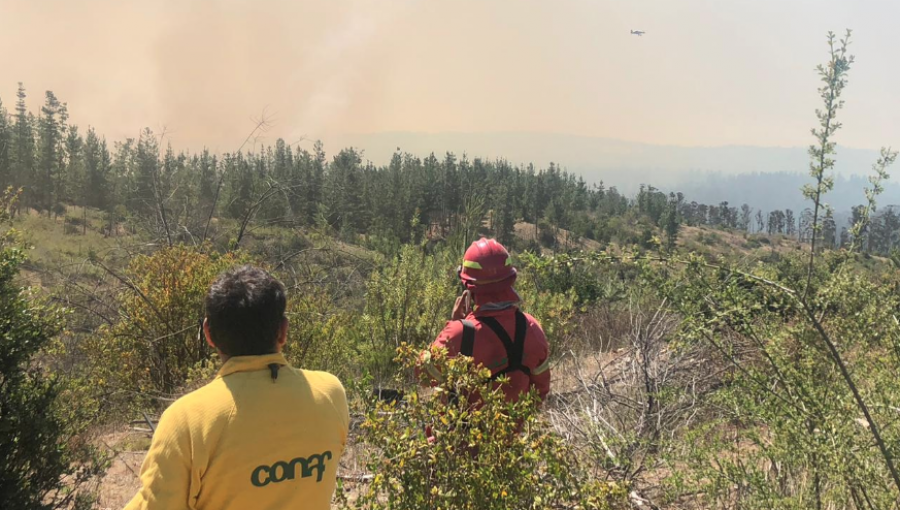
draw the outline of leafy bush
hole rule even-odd
[[[350,380],[360,376],[358,360],[358,345],[363,335],[358,316],[334,307],[326,289],[317,286],[313,286],[301,293],[293,293],[288,296],[288,308],[286,313],[290,322],[288,343],[285,347],[285,356],[293,365],[309,369],[328,371],[343,380]]]
[[[548,248],[556,248],[557,242],[557,237],[555,227],[551,225],[548,221],[541,219],[538,223],[537,228],[539,232],[539,241],[541,246]]]
[[[629,283],[633,276],[592,259],[591,255],[580,251],[549,256],[537,256],[530,254],[519,255],[520,278],[517,289],[523,300],[523,309],[539,319],[551,345],[551,354],[555,356],[573,349],[597,344],[599,331],[579,329],[579,323],[574,320],[577,314],[586,312],[599,303],[605,307],[623,300]]]
[[[544,257],[528,253],[524,253],[517,257],[522,277],[520,286],[524,289],[533,287],[542,291],[557,294],[566,294],[573,290],[578,305],[588,305],[601,301],[614,301],[620,298],[624,289],[621,275],[605,266],[596,263],[580,264],[574,262],[581,256],[580,251]]]
[[[135,257],[123,275],[112,273],[123,285],[117,298],[121,320],[113,324],[102,327],[97,334],[86,338],[79,347],[89,361],[89,379],[85,381],[95,394],[102,395],[106,404],[143,405],[158,397],[170,397],[189,380],[189,371],[214,355],[198,333],[203,314],[203,299],[211,283],[219,273],[232,266],[247,262],[242,255],[230,253],[222,255],[184,246],[175,246],[157,251],[153,255]]]
[[[624,500],[625,486],[597,481],[561,438],[551,433],[538,421],[536,397],[531,393],[515,403],[506,402],[501,389],[494,387],[487,369],[474,370],[468,357],[447,359],[444,352],[435,352],[431,361],[442,374],[442,380],[430,396],[420,395],[415,388],[409,388],[408,400],[400,404],[379,402],[368,412],[363,428],[363,440],[378,451],[368,465],[376,475],[356,504],[367,509],[419,510],[423,508],[476,509],[582,508],[601,509],[617,508]],[[399,360],[410,370],[418,360],[418,354],[413,348],[400,348]],[[426,424],[433,432],[433,441],[425,433]],[[455,401],[445,398],[452,392],[459,396]],[[479,395],[476,404],[467,395]]]
[[[457,288],[451,269],[453,265],[448,254],[428,255],[415,246],[408,245],[403,248],[398,256],[371,275],[366,286],[366,304],[359,331],[361,344],[359,348],[365,358],[364,365],[378,380],[388,378],[397,370],[392,361],[397,348],[404,343],[423,347],[434,340],[443,327],[452,307]]]
[[[571,321],[577,309],[575,290],[570,290],[563,293],[547,291],[541,291],[525,282],[517,288],[522,300],[522,309],[535,317],[541,324],[543,330],[551,343],[551,352],[555,352],[554,341],[563,336],[569,331]]]
[[[722,240],[720,235],[715,232],[706,232],[701,230],[697,236],[697,241],[702,244],[710,247],[722,244]]]
[[[803,265],[799,259],[785,257],[779,265],[760,266],[748,277],[731,266],[718,271],[693,262],[681,273],[650,281],[684,318],[677,341],[688,345],[702,343],[719,351],[719,366],[730,369],[731,375],[709,403],[720,410],[687,438],[679,463],[686,492],[702,491],[714,507],[726,501],[739,501],[742,508],[800,508],[810,501],[846,507],[869,508],[859,503],[866,500],[875,508],[890,508],[900,493],[892,480],[893,447],[900,441],[895,422],[900,399],[895,376],[900,367],[895,312],[900,303],[891,289],[843,266],[832,272],[833,257],[815,262],[807,299],[802,291]]]
[[[764,237],[753,235],[747,236],[743,245],[744,248],[750,250],[760,248],[764,244],[770,244],[769,240]]]
[[[0,492],[4,508],[37,509],[90,508],[91,492],[83,489],[102,471],[103,461],[84,441],[82,434],[87,423],[86,417],[77,409],[73,409],[64,402],[65,382],[45,372],[38,362],[42,351],[62,325],[63,314],[58,310],[37,304],[15,281],[19,266],[25,259],[22,251],[9,245],[10,237],[4,237],[0,249],[0,322],[3,326],[0,332],[0,461]],[[3,199],[3,213],[8,210],[12,196],[8,193]]]

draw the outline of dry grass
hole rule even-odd
[[[98,510],[117,509],[123,508],[137,492],[140,487],[139,472],[149,444],[149,438],[144,434],[132,432],[125,428],[102,435],[98,441],[113,451],[113,457],[111,465],[100,484],[99,499],[95,506]]]
[[[736,254],[748,254],[757,251],[785,253],[805,248],[796,238],[782,235],[748,234],[741,231],[733,231],[709,228],[704,226],[699,227],[683,226],[679,229],[678,245],[693,250],[706,253],[734,256]]]
[[[564,229],[557,229],[556,241],[558,247],[568,247],[568,249],[579,249],[587,251],[597,251],[603,248],[600,243],[589,239],[580,238],[575,234]],[[525,222],[518,222],[515,226],[515,233],[517,237],[525,241],[538,240],[540,235],[536,224]]]

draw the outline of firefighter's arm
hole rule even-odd
[[[446,349],[448,357],[458,355],[460,347],[462,334],[462,324],[458,321],[450,321],[434,341],[429,348],[421,353],[416,369],[416,375],[427,374],[430,380],[430,384],[424,381],[423,384],[434,386],[437,382],[441,380],[441,374],[432,362],[433,353],[441,349]]]
[[[532,386],[536,388],[541,399],[543,401],[549,393],[550,389],[551,374],[547,361],[541,366],[547,366],[544,370],[538,373],[532,373],[530,382]]]
[[[541,347],[540,354],[537,367],[531,371],[530,379],[530,383],[538,392],[540,399],[543,401],[549,393],[551,378],[549,352],[549,348],[545,340]]]
[[[125,510],[195,510],[195,494],[191,494],[192,478],[190,435],[186,420],[177,404],[164,412],[154,433],[150,448],[142,465],[140,476],[142,487],[125,508]]]

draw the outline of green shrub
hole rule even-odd
[[[657,276],[648,280],[684,319],[675,341],[687,345],[703,344],[715,348],[720,358],[709,362],[711,372],[717,366],[732,372],[707,405],[712,414],[684,440],[681,456],[671,462],[679,467],[679,477],[685,493],[702,493],[708,506],[732,508],[806,508],[818,500],[824,508],[870,508],[857,503],[868,500],[872,508],[890,508],[897,501],[898,489],[890,477],[894,455],[884,455],[859,401],[865,402],[868,415],[880,430],[879,438],[895,453],[900,435],[894,425],[900,398],[895,378],[900,364],[895,311],[900,305],[891,288],[869,274],[859,273],[839,261],[841,254],[830,254],[814,261],[808,296],[804,298],[807,259],[786,255],[776,262],[757,264],[750,277],[728,264],[717,270],[693,262],[682,272],[647,268]]]
[[[763,243],[760,238],[761,237],[755,236],[748,236],[743,244],[744,248],[749,250],[756,249],[761,247]]]
[[[0,380],[0,479],[0,491],[3,507],[27,510],[40,509],[89,508],[91,503],[90,491],[83,490],[104,468],[103,460],[84,441],[83,433],[88,421],[82,410],[62,398],[66,388],[64,381],[50,374],[39,365],[40,356],[62,325],[63,314],[59,310],[37,304],[15,281],[19,266],[25,259],[22,251],[9,245],[10,238],[5,236],[0,241]],[[9,192],[3,199],[3,213],[8,210],[11,198]]]
[[[89,370],[84,382],[94,394],[102,397],[106,406],[126,405],[138,406],[152,402],[157,397],[170,398],[188,382],[191,370],[215,355],[198,333],[203,315],[203,300],[209,286],[218,274],[230,267],[247,262],[242,255],[209,253],[197,248],[176,246],[158,251],[152,255],[135,257],[123,275],[116,275],[124,284],[117,298],[120,320],[114,324],[102,327],[97,334],[85,338],[78,347],[88,360]]]
[[[595,263],[587,264],[573,263],[583,255],[580,251],[552,256],[539,256],[528,252],[517,256],[520,272],[519,288],[528,293],[532,287],[540,292],[547,292],[555,294],[568,294],[573,291],[577,305],[585,306],[603,300],[614,300],[620,297],[624,288],[618,274],[604,266]]]
[[[399,255],[371,275],[366,285],[366,297],[364,313],[357,329],[360,342],[358,348],[363,356],[362,364],[380,381],[390,377],[397,371],[392,361],[397,348],[404,343],[423,347],[431,343],[446,324],[458,289],[452,270],[453,264],[445,253],[428,255],[414,245],[403,246]]]
[[[611,304],[623,299],[630,276],[591,259],[591,254],[578,252],[549,256],[537,256],[525,253],[518,257],[520,270],[517,289],[523,301],[522,308],[540,321],[551,346],[551,354],[555,356],[568,351],[572,345],[567,344],[575,335],[595,339],[596,332],[576,332],[573,320],[577,313],[587,311],[590,306],[600,303]]]
[[[417,510],[425,508],[474,509],[590,508],[595,509],[617,508],[624,500],[624,486],[599,481],[582,465],[563,439],[549,432],[538,420],[536,397],[531,393],[515,403],[507,403],[500,388],[492,387],[489,371],[473,369],[469,358],[446,359],[444,352],[434,352],[431,361],[442,374],[442,380],[430,396],[420,395],[415,388],[409,388],[408,400],[400,404],[379,402],[368,412],[363,428],[363,442],[377,450],[367,466],[376,474],[357,502],[357,506],[368,509]],[[418,360],[418,351],[403,347],[398,359],[410,370]],[[480,395],[480,405],[473,405],[467,395]],[[460,397],[451,403],[445,398],[451,391]],[[432,442],[424,431],[427,424],[433,432]]]
[[[537,227],[539,232],[539,241],[541,246],[548,248],[556,248],[557,242],[556,229],[548,221],[541,219],[538,223]]]
[[[301,293],[295,293],[288,296],[288,306],[287,315],[290,322],[288,343],[285,347],[285,355],[292,365],[308,369],[328,371],[343,380],[349,380],[360,376],[357,347],[362,336],[358,315],[337,309],[331,301],[326,289],[319,287],[313,287]]]
[[[710,247],[722,244],[722,240],[720,235],[715,232],[706,232],[701,230],[698,234],[697,239],[698,242],[706,246],[710,246]]]

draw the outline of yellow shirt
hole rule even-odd
[[[280,353],[260,356],[233,357],[225,363],[211,383],[179,399],[163,413],[141,470],[142,488],[127,506],[125,510],[222,510],[329,509],[335,487],[337,466],[345,445],[349,426],[349,413],[344,389],[336,377],[328,373],[291,368]],[[282,365],[274,381],[268,364]]]

